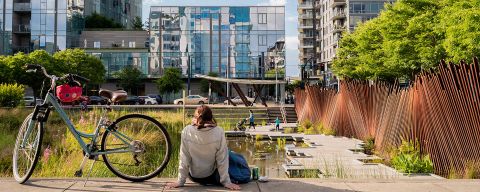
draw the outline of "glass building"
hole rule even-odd
[[[151,56],[150,60],[149,73],[153,75],[161,75],[166,67],[180,68],[185,75],[217,73],[220,77],[239,78],[265,78],[265,73],[273,68],[271,62],[275,62],[276,67],[283,68],[285,54],[277,52],[284,52],[283,45],[281,50],[274,51],[281,58],[271,59],[267,53],[285,41],[285,8],[281,6],[222,7],[184,6],[157,6],[150,9],[150,35],[149,48]]]
[[[43,49],[50,53],[72,47],[77,47],[80,43],[78,38],[84,27],[84,19],[85,13],[96,12],[90,10],[101,6],[99,5],[108,5],[110,12],[105,12],[105,16],[115,20],[118,19],[124,23],[129,21],[136,16],[141,16],[141,10],[142,0],[43,0],[0,0],[0,32],[1,36],[0,47],[0,55],[12,54],[19,52],[23,52],[27,53],[37,49]]]

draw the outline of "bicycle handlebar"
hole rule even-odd
[[[27,72],[33,71],[34,72],[38,71],[36,70],[41,70],[45,76],[51,79],[52,79],[53,76],[48,74],[43,66],[36,64],[29,64],[27,65],[26,66]],[[90,81],[88,78],[83,77],[79,75],[73,74],[67,74],[57,80],[74,80],[81,81],[87,83]]]

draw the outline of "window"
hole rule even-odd
[[[258,44],[261,46],[266,46],[267,44],[267,36],[265,35],[259,35],[258,38]]]
[[[261,24],[266,24],[267,22],[267,14],[265,13],[262,13],[258,14],[258,23]]]
[[[95,41],[94,44],[94,48],[100,48],[101,46],[100,41]]]
[[[135,48],[136,46],[136,42],[129,42],[129,48]]]

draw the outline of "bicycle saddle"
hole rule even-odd
[[[126,91],[121,90],[113,91],[105,89],[100,89],[99,91],[99,95],[107,98],[110,99],[111,102],[114,103],[120,102],[125,100],[127,97],[128,96]]]

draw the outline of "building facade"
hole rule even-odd
[[[214,73],[221,77],[232,78],[266,78],[265,74],[273,69],[268,56],[270,50],[276,47],[282,49],[274,51],[278,58],[274,60],[279,68],[283,68],[285,58],[283,42],[285,42],[285,7],[279,6],[225,7],[181,6],[159,6],[150,8],[150,49],[151,57],[149,73],[153,76],[161,75],[165,68],[173,67],[181,69],[184,76]]]
[[[99,13],[112,19],[127,22],[137,16],[141,16],[141,10],[142,0],[62,0],[0,0],[0,33],[2,38],[0,40],[0,55],[8,55],[20,52],[28,53],[37,49],[43,49],[50,53],[80,45],[79,37],[84,27],[84,21],[85,13],[93,13],[92,9],[100,6],[99,10],[103,10],[101,6],[95,5],[111,5],[111,7],[118,7],[115,9],[111,8],[109,12]]]
[[[336,84],[335,78],[330,69],[332,62],[335,57],[338,44],[343,32],[352,32],[359,23],[364,22],[376,17],[384,7],[385,3],[392,3],[394,0],[316,0],[312,1],[306,0],[299,0],[298,11],[302,10],[311,11],[314,16],[311,23],[315,23],[313,32],[306,32],[299,28],[300,34],[300,47],[308,42],[305,37],[308,37],[316,42],[312,48],[314,51],[313,55],[309,50],[300,53],[300,62],[302,66],[302,77],[312,79],[321,82],[325,85]],[[308,2],[306,5],[314,4],[306,9],[300,5],[304,2]],[[314,37],[310,38],[312,33]],[[299,19],[302,17],[299,14]],[[315,58],[310,60],[310,58]]]

